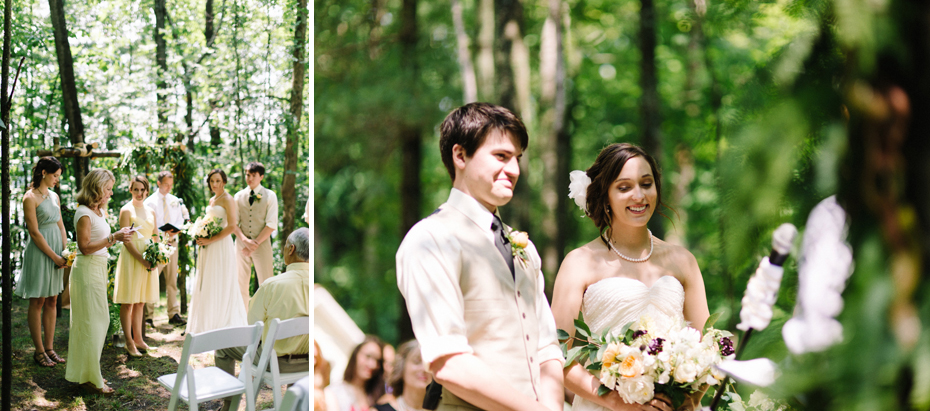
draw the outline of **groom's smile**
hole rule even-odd
[[[454,151],[453,159],[458,171],[454,187],[476,199],[491,212],[495,211],[497,207],[507,204],[513,196],[513,191],[520,174],[519,160],[522,155],[522,150],[519,146],[519,142],[508,132],[492,129],[472,156],[466,156],[460,146],[458,151]]]

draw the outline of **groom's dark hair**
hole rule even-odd
[[[257,173],[262,176],[266,175],[265,174],[265,168],[262,163],[253,161],[247,164],[245,169],[247,173]]]
[[[466,157],[471,157],[485,141],[488,134],[493,130],[508,132],[520,142],[522,150],[526,150],[528,143],[528,135],[525,126],[521,120],[507,108],[487,103],[476,102],[465,105],[454,110],[445,118],[440,127],[440,151],[442,160],[454,183],[455,169],[453,161],[453,147],[457,144],[464,147]]]

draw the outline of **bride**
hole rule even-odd
[[[233,326],[247,326],[247,318],[238,283],[234,243],[230,235],[236,226],[238,216],[235,202],[230,194],[225,191],[227,180],[225,172],[215,168],[208,173],[207,181],[211,191],[215,194],[210,200],[205,215],[219,217],[222,222],[223,230],[211,238],[197,238],[196,243],[201,247],[196,260],[197,273],[192,294],[191,307],[186,332],[197,333]]]
[[[573,171],[572,181],[583,180],[590,183],[586,189],[582,188],[576,200],[602,233],[599,237],[568,254],[562,263],[555,282],[551,307],[558,327],[574,335],[573,321],[581,310],[592,332],[599,333],[606,329],[618,329],[648,313],[656,323],[673,324],[684,319],[700,331],[709,316],[703,280],[698,264],[692,254],[682,247],[667,243],[653,236],[646,225],[661,204],[661,176],[653,158],[638,146],[624,143],[611,145],[603,149],[587,172]],[[576,362],[564,369],[565,387],[576,394],[572,410],[672,410],[671,401],[663,394],[641,405],[625,403],[615,390],[601,397],[596,394],[601,382]],[[703,393],[699,392],[687,399],[680,409],[698,409]]]

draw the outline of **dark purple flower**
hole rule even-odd
[[[632,339],[635,339],[648,333],[647,332],[646,330],[636,330],[638,331],[634,331],[632,335]]]
[[[663,347],[664,339],[660,338],[654,338],[650,343],[648,349],[648,353],[651,355],[656,355],[663,351]]]
[[[728,337],[724,337],[719,340],[721,354],[724,356],[728,356],[734,354],[734,350],[732,341]]]

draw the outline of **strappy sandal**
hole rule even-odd
[[[39,365],[43,367],[54,367],[57,363],[48,357],[45,352],[35,352],[33,358],[35,362]]]
[[[85,382],[80,385],[80,387],[90,394],[103,395],[101,396],[107,397],[112,396],[115,392],[115,390],[105,384],[103,388],[98,388],[93,384],[89,382]]]
[[[46,349],[45,353],[49,358],[57,363],[61,363],[62,364],[66,363],[66,360],[62,357],[57,354],[54,350]]]

